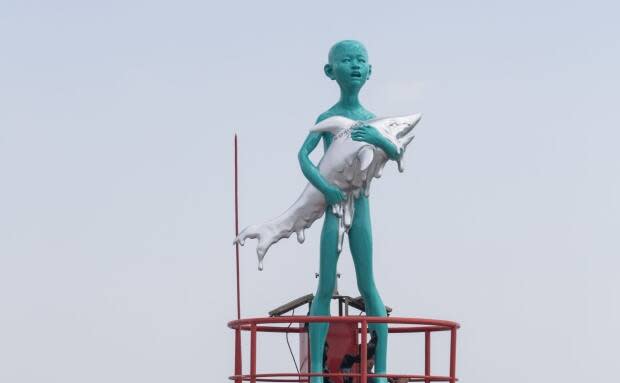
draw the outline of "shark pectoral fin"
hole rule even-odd
[[[374,158],[374,151],[372,147],[370,146],[363,146],[358,153],[358,157],[360,161],[360,170],[363,171],[367,169],[370,165],[372,162]]]

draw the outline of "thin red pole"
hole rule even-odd
[[[238,220],[238,155],[237,136],[235,133],[234,140],[234,188],[235,195],[234,199],[235,207],[235,236],[238,236],[239,229]],[[242,373],[242,359],[241,336],[241,330],[239,328],[235,330],[235,375],[240,376]],[[236,257],[236,273],[237,303],[237,319],[240,319],[240,283],[239,260],[239,244],[235,243]],[[235,383],[242,383],[242,379],[237,379]]]
[[[362,319],[361,324],[361,342],[360,349],[361,347],[360,354],[360,365],[361,383],[367,383],[367,339],[368,325],[366,320]]]
[[[234,198],[235,208],[235,237],[237,237],[239,233],[239,223],[238,200],[238,153],[237,134],[235,134],[234,139],[234,182],[235,194]],[[237,299],[237,318],[240,319],[240,282],[239,259],[239,243],[235,242],[236,256],[236,277]]]
[[[457,332],[456,328],[452,328],[451,330],[450,353],[450,381],[451,383],[455,383],[456,379],[456,340]]]
[[[430,331],[426,331],[425,334],[425,371],[424,375],[427,377],[430,376],[431,372],[431,339],[430,335],[431,335]],[[430,378],[425,378],[425,382],[428,383],[430,382]]]
[[[242,330],[239,329],[235,330],[235,375],[237,376],[241,376],[242,374],[242,362],[241,339],[241,331]],[[241,383],[243,379],[239,378],[234,381],[237,383]]]
[[[257,333],[256,328],[256,324],[251,324],[251,338],[250,345],[251,349],[250,354],[250,383],[256,383],[256,361],[257,357],[256,350],[256,339]]]

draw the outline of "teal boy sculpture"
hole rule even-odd
[[[311,308],[310,316],[330,316],[330,304],[336,280],[336,268],[345,232],[347,233],[355,268],[358,288],[364,300],[367,316],[386,317],[386,309],[375,285],[372,266],[372,236],[368,196],[371,179],[380,177],[382,169],[388,159],[397,161],[402,172],[401,160],[407,146],[413,138],[412,130],[420,118],[420,114],[389,118],[377,118],[360,104],[358,96],[361,89],[371,74],[371,67],[365,47],[358,41],[346,40],[337,43],[330,49],[328,61],[324,68],[325,74],[340,86],[340,100],[317,118],[317,125],[313,128],[300,149],[298,157],[302,171],[309,183],[297,201],[282,215],[264,224],[250,226],[243,230],[235,240],[241,244],[248,238],[258,238],[257,252],[261,269],[264,256],[272,244],[296,232],[299,243],[304,241],[304,230],[325,213],[325,218],[321,235],[319,283]],[[328,323],[310,323],[311,373],[323,373],[323,348],[328,329]],[[378,334],[375,352],[375,373],[386,373],[387,324],[369,324],[369,331]],[[325,153],[317,168],[308,157],[323,138]],[[323,377],[313,376],[311,383],[323,383]],[[377,382],[386,382],[386,378],[379,378]]]
[[[333,116],[342,116],[355,120],[368,120],[374,118],[374,114],[364,108],[359,101],[359,92],[371,74],[372,70],[365,47],[357,41],[342,41],[331,47],[324,71],[328,78],[336,81],[340,88],[340,101],[318,117],[317,123]],[[348,234],[350,249],[354,263],[358,288],[365,302],[367,315],[385,317],[386,309],[375,285],[372,264],[372,236],[368,197],[360,195],[355,202],[355,216]],[[338,218],[327,208],[321,237],[320,254],[319,284],[311,308],[310,316],[330,316],[330,305],[336,278],[338,255]],[[346,197],[339,188],[324,181],[308,156],[314,150],[322,137],[325,150],[329,147],[333,138],[328,132],[323,134],[312,132],[306,139],[299,153],[299,160],[302,171],[308,180],[324,194],[329,205],[340,202]],[[399,155],[395,146],[383,138],[371,126],[365,125],[355,128],[351,133],[351,139],[358,141],[364,141],[379,147],[393,160]],[[328,329],[328,323],[310,323],[310,340],[312,367],[314,373],[323,371],[323,366],[314,362],[323,360],[323,347]],[[387,324],[376,324],[368,330],[377,332],[376,358],[375,363],[376,373],[386,373]],[[321,377],[315,377],[310,381],[317,383],[324,381]]]

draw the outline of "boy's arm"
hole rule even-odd
[[[398,160],[401,155],[395,145],[383,136],[373,127],[369,125],[366,125],[355,128],[351,131],[351,137],[353,140],[366,142],[378,147],[384,151],[387,155],[389,159],[394,160]]]
[[[306,139],[301,148],[298,154],[299,161],[302,172],[311,184],[321,191],[325,197],[328,205],[332,205],[342,201],[346,198],[345,194],[336,186],[330,183],[320,174],[319,170],[312,162],[309,158],[309,154],[315,149],[321,138],[321,133],[317,132],[311,132]]]

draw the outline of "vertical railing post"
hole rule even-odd
[[[450,383],[455,383],[456,379],[456,338],[457,332],[456,327],[452,327],[451,331],[450,350]]]
[[[431,374],[431,332],[429,331],[425,331],[425,368],[424,366],[425,383],[430,383],[430,378],[428,378]]]
[[[360,372],[361,376],[360,383],[367,383],[367,344],[368,324],[365,319],[361,319],[361,333],[360,356]]]
[[[240,378],[235,379],[235,383],[240,383],[243,381],[240,377],[242,375],[242,360],[241,337],[241,331],[239,327],[235,331],[235,375]]]
[[[250,367],[250,383],[256,383],[256,361],[257,357],[256,350],[256,324],[252,322],[251,327],[251,336]]]

